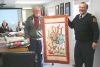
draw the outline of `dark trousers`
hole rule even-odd
[[[92,48],[92,41],[83,42],[77,41],[76,40],[75,49],[74,55],[75,61],[75,67],[82,67],[84,63],[85,67],[93,67],[93,63],[94,55],[95,50]]]
[[[29,51],[34,51],[35,53],[35,60],[36,64],[35,67],[42,67],[42,53],[41,55],[42,48],[42,44],[41,40],[31,39],[30,38],[30,42]]]

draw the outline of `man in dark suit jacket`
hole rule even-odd
[[[76,43],[75,46],[75,51],[74,55],[75,59],[75,67],[82,67],[84,62],[85,66],[86,67],[93,67],[93,62],[94,58],[95,48],[96,48],[99,37],[99,30],[97,21],[96,17],[89,13],[87,13],[88,6],[85,2],[81,2],[79,6],[79,10],[80,14],[76,15],[76,16],[72,22],[69,21],[69,26],[72,28],[74,28],[75,34]]]
[[[35,7],[31,10],[33,10],[33,15],[27,18],[25,25],[25,29],[24,27],[25,31],[24,29],[25,33],[25,38],[29,41],[30,41],[29,51],[34,51],[36,54],[37,62],[37,66],[35,67],[43,67],[41,66],[42,64],[41,65],[42,59],[41,53],[42,49],[42,44],[41,40],[42,42],[41,38],[42,40],[41,27],[41,8],[39,7]]]

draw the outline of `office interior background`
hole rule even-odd
[[[77,14],[79,13],[78,10],[79,12],[78,7],[79,3],[83,1],[88,3],[89,7],[88,12],[89,12],[96,16],[97,18],[98,23],[99,27],[100,30],[100,12],[99,14],[100,10],[99,8],[100,4],[100,0],[0,0],[0,4],[4,4],[5,5],[0,5],[0,8],[22,8],[22,20],[24,23],[28,16],[29,17],[32,13],[32,7],[34,7],[38,5],[39,6],[45,8],[44,11],[46,16],[49,16],[56,15],[55,7],[56,5],[60,5],[60,3],[64,3],[64,4],[68,2],[70,2],[70,17],[69,15],[70,20],[74,20],[73,19],[76,15]],[[53,63],[47,63],[43,62],[44,67],[62,67],[60,66],[67,67],[72,67],[72,66],[74,63],[74,46],[75,44],[74,31],[73,29],[68,28],[69,38],[69,52],[70,58],[69,56],[70,62],[69,64],[60,64],[54,63],[54,65],[51,64]],[[94,67],[99,67],[100,65],[100,39],[99,39],[97,47],[95,52],[94,61]]]

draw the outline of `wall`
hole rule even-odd
[[[32,16],[32,7],[28,8],[23,8],[22,11],[22,15],[23,21],[27,21],[26,20],[31,14]]]
[[[99,25],[99,30],[100,30],[100,9],[99,9],[99,6],[100,6],[100,0],[91,0],[91,6],[92,8],[91,9],[91,12],[97,17],[98,25]],[[100,37],[99,37],[99,41],[98,41],[97,48],[96,47],[95,56],[94,56],[94,67],[100,67]],[[99,35],[100,36],[100,35]]]

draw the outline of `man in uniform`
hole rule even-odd
[[[79,10],[80,14],[76,15],[77,16],[73,19],[72,23],[69,19],[69,23],[68,23],[71,28],[74,28],[75,33],[75,37],[76,41],[74,53],[75,63],[75,67],[82,67],[84,62],[85,67],[93,67],[93,62],[95,49],[97,44],[97,42],[99,38],[99,30],[96,17],[92,15],[89,13],[87,13],[88,6],[85,2],[81,2],[79,6]]]
[[[42,67],[41,61],[42,63],[42,57],[41,53],[42,49],[42,41],[41,43],[42,39],[41,28],[41,8],[39,7],[35,7],[31,10],[33,11],[33,15],[27,18],[25,25],[24,32],[25,30],[25,36],[26,40],[28,40],[30,42],[29,51],[34,51],[35,53],[35,58],[37,63],[35,67]]]

